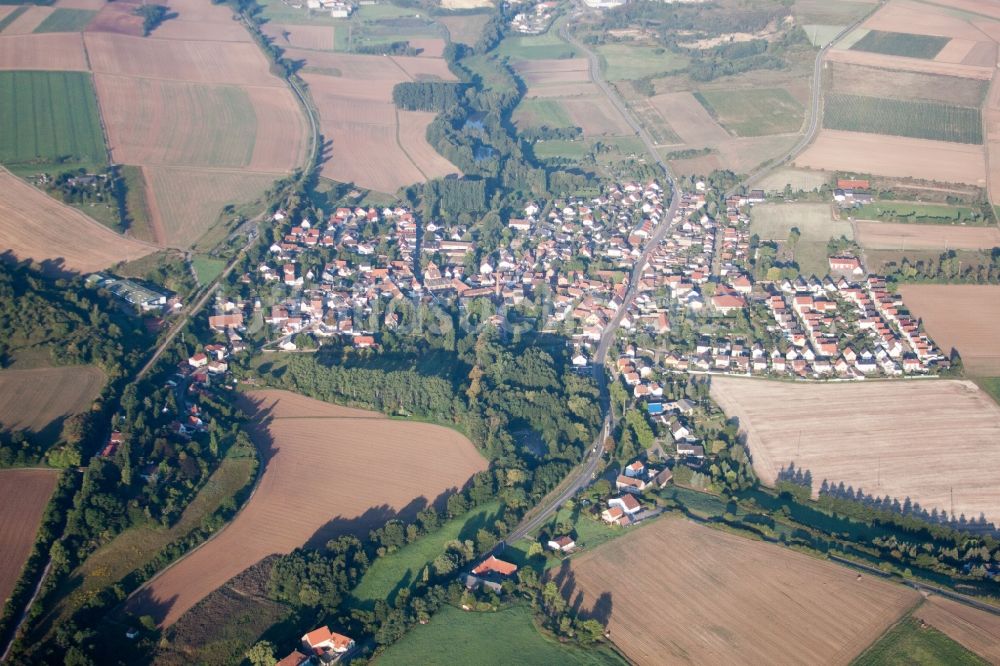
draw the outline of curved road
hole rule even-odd
[[[564,503],[592,480],[600,464],[605,438],[609,435],[613,424],[605,368],[608,353],[624,315],[629,309],[636,295],[636,288],[651,254],[670,230],[680,202],[679,190],[669,166],[658,153],[651,137],[631,114],[621,100],[601,76],[599,58],[568,32],[565,23],[559,29],[560,37],[588,55],[590,64],[590,78],[601,90],[643,142],[653,161],[661,167],[665,175],[664,189],[669,189],[671,193],[670,205],[634,264],[622,304],[604,330],[593,358],[593,370],[600,392],[604,418],[603,425],[584,461],[518,525],[498,547],[518,541],[539,527]]]

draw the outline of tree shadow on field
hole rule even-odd
[[[548,579],[556,585],[560,593],[567,602],[571,614],[582,620],[595,619],[603,626],[607,627],[612,615],[613,607],[612,595],[610,591],[605,591],[600,594],[589,609],[584,606],[585,598],[584,592],[578,589],[575,573],[571,566],[570,560],[563,560],[557,572],[548,574]]]

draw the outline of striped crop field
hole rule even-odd
[[[826,95],[823,126],[828,129],[872,133],[971,144],[983,144],[981,112],[978,108],[927,102],[841,94]]]

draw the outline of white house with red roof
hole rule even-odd
[[[301,640],[302,646],[308,653],[317,657],[324,663],[331,663],[339,659],[355,647],[355,641],[348,637],[331,631],[328,626],[322,626],[302,636]]]

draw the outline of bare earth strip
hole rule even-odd
[[[58,480],[58,472],[54,470],[25,469],[0,470],[0,566],[0,599],[6,600],[12,592],[36,538],[38,527],[46,506]]]
[[[657,95],[649,100],[661,116],[681,139],[690,146],[701,147],[709,143],[728,140],[730,136],[708,113],[690,92],[679,92]]]
[[[1000,290],[1000,286],[988,285],[901,285],[900,290],[906,304],[913,315],[921,319],[928,332],[939,346],[945,351],[955,348],[959,351],[967,371],[974,374],[990,376],[1000,375]],[[957,417],[955,423],[963,423]]]
[[[32,33],[55,9],[49,7],[31,6],[2,31],[3,36],[16,35],[24,35]]]
[[[122,261],[130,261],[155,251],[157,247],[118,235],[80,212],[57,201],[5,170],[0,170],[0,251],[10,251],[19,260],[31,259],[36,262],[52,261],[46,268],[52,272],[68,271],[85,273],[103,269]]]
[[[83,44],[83,39],[81,33],[44,33],[38,34],[7,36],[0,35],[0,70],[21,70],[88,71],[88,66]]]
[[[899,70],[978,79],[983,80],[991,80],[994,68],[954,63],[938,62],[938,61],[889,55],[861,51],[833,49],[827,53],[826,60],[834,62],[839,62],[876,67],[889,70]]]
[[[239,572],[268,555],[287,552],[308,542],[323,543],[337,534],[364,534],[402,510],[407,516],[460,487],[487,464],[470,442],[456,431],[428,424],[376,418],[345,416],[342,408],[331,405],[324,415],[322,403],[280,392],[275,404],[273,391],[254,392],[248,397],[266,407],[256,415],[259,428],[252,434],[266,461],[260,484],[241,514],[214,539],[166,571],[130,601],[130,610],[152,614],[162,626],[171,625],[189,608]]]
[[[864,248],[877,249],[901,249],[910,250],[933,249],[962,249],[973,250],[1000,247],[1000,229],[994,226],[984,227],[965,227],[950,225],[891,223],[860,221],[856,223],[859,233],[859,239]]]
[[[267,61],[254,43],[161,40],[106,33],[86,33],[85,38],[92,68],[95,73],[101,73],[205,83],[224,83],[263,86],[282,86],[282,81],[270,73]]]
[[[937,596],[931,596],[915,611],[914,615],[977,654],[991,663],[1000,663],[1000,616],[970,607],[952,600]]]
[[[427,128],[436,115],[432,112],[412,111],[399,111],[399,140],[404,150],[419,169],[430,179],[438,178],[453,174],[461,174],[460,170],[437,152],[428,142],[426,138]]]
[[[92,366],[70,366],[24,370],[0,370],[0,428],[10,431],[25,430],[38,433],[65,417],[87,411],[105,383],[107,378],[100,369]]]
[[[986,170],[983,146],[823,129],[807,150],[795,158],[795,166],[823,170],[837,170],[872,173],[876,175],[920,178],[930,180],[984,186]]]
[[[984,514],[987,520],[1000,524],[1000,488],[994,476],[1000,462],[1000,407],[972,382],[953,380],[876,381],[857,383],[794,383],[731,377],[713,377],[711,394],[729,417],[737,417],[746,433],[755,471],[763,482],[772,486],[780,470],[794,463],[796,468],[811,471],[814,494],[824,480],[849,485],[870,495],[895,497],[902,503],[906,497],[928,510],[950,511],[953,503],[955,513],[971,519]],[[947,348],[947,342],[937,338],[938,343]]]
[[[556,573],[550,573],[572,605],[580,607],[582,614],[608,621],[612,640],[632,662],[641,666],[665,664],[847,664],[865,649],[919,599],[918,592],[867,576],[860,578],[851,570],[777,546],[719,531],[677,518],[663,518],[569,561]]]
[[[284,174],[253,173],[246,171],[229,171],[218,169],[201,169],[177,167],[150,166],[145,169],[148,179],[147,184],[154,194],[156,207],[162,220],[165,244],[172,247],[188,247],[195,243],[218,219],[223,208],[229,204],[249,203],[261,196],[268,187]]]

